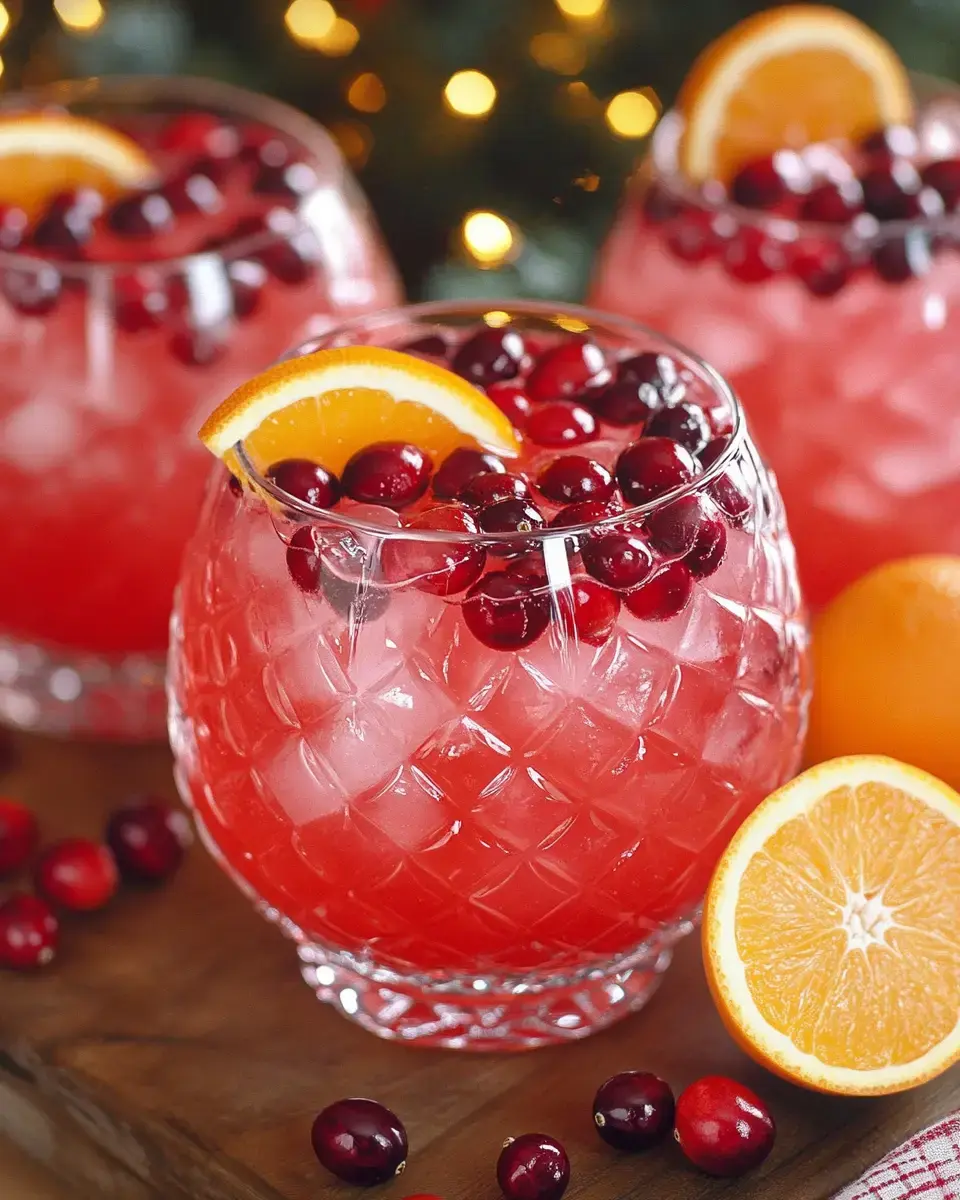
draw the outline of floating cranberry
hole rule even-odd
[[[607,1080],[597,1091],[593,1105],[594,1122],[601,1138],[610,1145],[622,1151],[635,1152],[648,1149],[666,1137],[673,1127],[675,1107],[674,1095],[668,1084],[656,1075],[648,1072],[627,1071],[618,1074]]]
[[[31,239],[32,245],[39,250],[49,252],[65,258],[79,258],[94,234],[94,222],[102,215],[105,205],[103,196],[93,188],[83,187],[61,193],[53,199],[35,227]]]
[[[666,242],[672,253],[683,261],[694,264],[703,262],[714,256],[722,244],[722,238],[718,230],[717,215],[713,210],[692,207],[687,207],[675,221],[671,222],[666,231]]]
[[[711,518],[708,502],[701,495],[690,495],[673,500],[649,513],[645,519],[645,527],[651,544],[664,555],[681,556],[692,550],[698,538],[702,523]]]
[[[786,250],[784,242],[767,234],[764,230],[754,226],[744,225],[724,244],[722,256],[725,268],[732,277],[742,282],[751,284],[765,281],[786,268]]]
[[[689,451],[671,439],[664,437],[642,437],[622,452],[617,463],[616,474],[623,495],[629,505],[640,505],[656,499],[666,493],[691,481],[700,473],[699,465]]]
[[[446,542],[398,536],[386,540],[382,554],[384,575],[392,583],[412,583],[417,589],[433,595],[448,596],[462,592],[475,583],[482,573],[486,558],[486,549],[467,540]],[[425,511],[408,522],[406,529],[413,530],[450,531],[474,536],[480,531],[477,521],[469,511],[454,505],[444,505]]]
[[[198,214],[211,215],[221,212],[225,203],[223,195],[216,183],[207,173],[191,168],[166,183],[162,189],[162,195],[166,198],[175,214],[189,216]]]
[[[418,447],[409,443],[386,441],[372,444],[352,456],[343,470],[342,485],[345,494],[358,502],[380,504],[393,508],[401,508],[419,499],[428,488],[433,465],[429,456]]]
[[[764,1102],[749,1089],[734,1080],[720,1076],[709,1076],[697,1080],[682,1092],[677,1101],[674,1135],[687,1159],[706,1173],[721,1177],[739,1176],[761,1164],[771,1152],[776,1132],[774,1121]]]
[[[306,162],[294,160],[280,165],[262,163],[257,171],[253,184],[253,192],[285,200],[292,203],[298,202],[317,190],[319,181],[316,171]]]
[[[24,805],[16,801],[0,798],[0,875],[14,872],[20,869],[34,853],[39,843],[39,828],[33,812]]]
[[[433,491],[436,496],[443,499],[455,499],[479,476],[486,474],[502,474],[506,472],[506,467],[502,460],[494,454],[471,448],[461,447],[451,452],[444,460],[434,476],[432,484]]]
[[[499,329],[486,328],[476,333],[460,346],[453,358],[452,369],[464,378],[480,387],[485,388],[500,381],[514,378],[518,373],[525,354],[524,338],[515,330],[506,327]]]
[[[586,397],[593,412],[607,423],[620,427],[644,424],[662,403],[662,396],[651,383],[619,380]]]
[[[550,447],[571,446],[588,442],[596,436],[597,428],[596,420],[591,411],[581,405],[565,401],[557,401],[536,406],[527,421],[526,432],[530,440],[539,445]]]
[[[295,585],[304,593],[313,594],[319,591],[321,586],[321,545],[318,532],[313,526],[305,525],[298,528],[292,536],[286,551],[286,562],[289,574]]]
[[[70,838],[54,843],[43,852],[36,866],[35,880],[38,891],[59,906],[75,911],[90,911],[103,907],[115,894],[118,883],[117,866],[109,849],[103,845],[85,838]]]
[[[145,882],[159,882],[172,876],[182,864],[186,850],[192,839],[189,821],[185,813],[158,799],[143,799],[123,806],[111,815],[106,828],[105,838],[123,878]]]
[[[229,344],[221,331],[184,329],[176,332],[170,340],[169,346],[174,357],[186,366],[209,366],[215,364],[225,355]]]
[[[521,386],[510,383],[498,383],[490,386],[487,390],[487,395],[508,418],[516,429],[524,430],[533,405]]]
[[[255,313],[260,305],[268,276],[267,269],[263,263],[254,259],[237,259],[227,263],[226,269],[232,296],[234,315],[241,320],[247,319]]]
[[[462,606],[463,619],[473,635],[487,647],[502,650],[516,650],[531,644],[543,633],[549,623],[550,613],[549,597],[536,591],[538,584],[536,579],[528,579],[502,571],[492,572],[479,580],[470,590]]]
[[[819,184],[804,198],[800,210],[801,220],[831,224],[847,224],[863,210],[863,192],[858,180],[849,180],[829,180]]]
[[[50,264],[30,267],[11,267],[4,271],[0,285],[9,303],[21,313],[31,316],[42,316],[52,311],[59,301],[63,288],[62,278],[58,270]]]
[[[861,178],[865,210],[880,220],[896,220],[909,219],[919,215],[921,208],[919,198],[922,186],[921,177],[912,163],[904,159],[894,159],[888,162],[880,162],[869,169]]]
[[[788,185],[778,165],[779,156],[776,154],[748,163],[736,173],[731,185],[731,197],[734,203],[745,207],[763,209],[774,208],[784,201],[789,193]]]
[[[378,1102],[362,1098],[338,1100],[319,1113],[312,1124],[311,1139],[314,1152],[321,1165],[344,1182],[360,1186],[371,1186],[383,1183],[401,1174],[405,1167],[408,1145],[406,1130],[395,1114]]]
[[[510,473],[499,473],[491,472],[475,476],[460,492],[458,498],[464,503],[479,509],[511,498],[522,499],[528,498],[530,494],[529,486],[522,476]]]
[[[209,156],[219,159],[232,158],[238,154],[240,147],[240,136],[236,129],[226,124],[215,115],[203,112],[188,112],[175,117],[160,133],[159,144],[162,149],[180,157]]]
[[[680,376],[679,364],[669,355],[648,351],[631,357],[621,362],[617,370],[617,382],[652,388],[656,395],[656,408],[662,404],[676,402],[683,399],[685,388]]]
[[[46,965],[54,958],[59,942],[59,922],[49,906],[40,898],[21,892],[16,892],[6,898],[0,905],[0,966],[13,969],[28,969]]]
[[[807,289],[812,295],[825,298],[837,294],[848,281],[852,272],[852,264],[849,253],[839,240],[828,238],[805,238],[796,243],[792,251],[790,265],[792,273]]]
[[[609,501],[588,501],[571,504],[561,509],[550,521],[550,528],[562,529],[595,524],[617,514],[621,511],[614,496]]]
[[[401,352],[434,358],[445,359],[448,353],[448,346],[444,338],[438,334],[430,334],[418,338],[400,347]]]
[[[274,131],[267,126],[251,127],[244,131],[240,153],[241,160],[252,165],[256,170],[263,166],[280,167],[291,161],[294,156],[294,150]]]
[[[954,213],[960,206],[960,158],[931,162],[923,170],[921,176],[923,184],[939,194],[944,204],[946,213]],[[0,244],[2,244],[2,233],[0,233]]]
[[[531,532],[544,527],[546,522],[539,510],[531,501],[520,498],[508,498],[485,506],[480,510],[478,519],[480,527],[485,533]]]
[[[118,275],[114,282],[114,315],[117,326],[127,332],[134,333],[159,327],[166,318],[169,308],[169,299],[163,276],[150,272],[138,272],[127,275]]]
[[[30,224],[29,218],[24,210],[15,205],[0,205],[0,249],[7,251],[14,251],[20,248],[27,234]]]
[[[872,131],[860,139],[859,149],[869,156],[911,158],[919,153],[919,141],[915,131],[908,126],[892,125]]]
[[[742,526],[750,512],[752,507],[751,499],[742,486],[728,470],[713,479],[707,485],[706,490],[718,507],[728,518],[733,525]],[[700,455],[700,461],[706,471],[720,456],[727,447],[727,438],[715,438]]]
[[[340,498],[340,482],[335,474],[307,459],[286,459],[273,464],[265,472],[267,478],[283,491],[304,503],[319,508],[332,508]]]
[[[577,636],[580,641],[596,646],[604,645],[615,628],[621,605],[620,597],[613,591],[594,580],[580,577],[572,580],[573,621]]]
[[[617,527],[608,531],[602,530],[583,539],[580,550],[584,566],[588,573],[601,583],[618,590],[625,591],[641,584],[650,577],[654,568],[654,558],[648,545],[637,532]]]
[[[497,1162],[497,1181],[506,1200],[559,1200],[566,1190],[570,1177],[570,1163],[564,1147],[555,1139],[545,1134],[525,1134],[515,1139],[507,1139]]]
[[[624,602],[628,610],[638,619],[653,621],[668,620],[681,612],[689,601],[693,587],[693,576],[681,560],[666,565],[647,582],[624,596]]]
[[[563,342],[545,351],[536,362],[526,381],[526,393],[534,403],[573,398],[586,389],[603,385],[611,379],[603,351],[594,343],[586,340],[572,339]]]
[[[703,410],[698,406],[688,402],[681,402],[664,408],[651,417],[644,430],[646,436],[671,439],[695,455],[703,449],[710,439],[711,432],[709,424]]]
[[[110,227],[118,236],[141,238],[155,237],[168,232],[173,228],[175,221],[174,213],[170,203],[160,191],[148,191],[134,194],[118,201],[109,212],[107,220]]]
[[[684,559],[685,565],[695,579],[704,579],[713,574],[723,562],[727,546],[727,534],[725,525],[719,513],[709,504],[704,505],[693,545]]]
[[[891,283],[902,283],[924,275],[930,270],[932,263],[932,249],[930,239],[923,229],[911,229],[902,235],[886,237],[872,252],[871,259],[875,270],[881,279]]]
[[[554,459],[538,476],[537,487],[549,499],[557,503],[567,504],[593,500],[607,500],[613,492],[614,482],[611,473],[600,463],[581,455],[569,455]]]
[[[256,237],[258,245],[254,256],[279,281],[290,286],[302,284],[313,278],[319,256],[319,248],[314,235],[293,212],[275,206],[264,215],[243,220],[234,229],[233,238],[240,241]]]

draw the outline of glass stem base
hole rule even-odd
[[[27,731],[62,736],[76,736],[138,742],[161,739],[165,733],[166,711],[163,656],[133,655],[113,660],[71,650],[47,648],[0,635],[0,722]]]

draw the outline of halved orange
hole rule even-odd
[[[785,148],[799,149],[820,141],[855,138],[883,126],[912,122],[913,98],[907,71],[890,45],[861,21],[839,10],[819,5],[790,5],[771,9],[743,20],[709,46],[695,62],[682,87],[676,106],[686,120],[680,147],[680,169],[697,184],[710,179],[728,180],[747,162]]]
[[[151,185],[157,175],[154,164],[146,153],[135,141],[111,127],[90,119],[70,114],[39,112],[35,113],[11,113],[0,116],[0,204],[16,205],[34,217],[58,192],[83,186],[94,187],[110,201],[124,192]]]
[[[239,469],[233,449],[240,441],[258,469],[285,458],[304,457],[339,473],[352,454],[373,442],[393,440],[412,442],[428,452],[437,463],[457,447],[475,444],[512,458],[519,453],[519,442],[508,418],[483,393],[452,372],[414,356],[383,348],[359,346],[323,350],[275,365],[240,387],[217,408],[200,430],[200,439],[213,454],[225,460],[235,472]]]
[[[774,1073],[815,1090],[852,1096],[903,1091],[936,1076],[960,1058],[960,795],[928,773],[884,757],[860,756],[832,760],[810,769],[765,800],[739,829],[722,859],[710,887],[704,912],[704,956],[709,985],[726,1026],[744,1049]]]

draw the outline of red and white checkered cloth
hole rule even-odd
[[[916,1197],[922,1200],[960,1200],[960,1111],[920,1133],[884,1157],[860,1178],[837,1195],[834,1200],[912,1200]]]

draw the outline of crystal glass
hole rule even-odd
[[[208,81],[171,79],[77,81],[3,99],[2,111],[64,108],[116,126],[140,140],[165,171],[180,166],[179,156],[159,143],[162,128],[181,114],[213,113],[240,136],[240,152],[204,167],[216,171],[222,202],[213,212],[178,219],[171,239],[188,232],[192,252],[172,253],[171,244],[131,236],[122,247],[123,262],[57,261],[31,253],[0,252],[0,506],[12,517],[0,526],[0,720],[31,729],[132,738],[162,736],[164,720],[163,666],[172,593],[184,544],[196,521],[209,465],[195,435],[212,395],[222,395],[277,357],[291,341],[329,327],[332,315],[364,312],[398,302],[399,285],[363,198],[327,133],[306,117],[266,98]],[[298,199],[253,196],[245,138],[293,146],[310,184]]]
[[[670,961],[672,944],[692,929],[713,865],[744,815],[796,769],[807,707],[806,628],[780,500],[727,385],[706,364],[644,327],[583,309],[505,302],[488,318],[522,332],[530,348],[583,331],[613,359],[648,350],[670,354],[681,364],[686,388],[730,433],[726,448],[695,482],[655,502],[591,525],[488,536],[392,528],[350,512],[324,511],[289,500],[238,449],[253,483],[241,493],[218,467],[185,559],[174,617],[169,677],[172,740],[180,789],[218,862],[297,945],[304,977],[320,998],[380,1036],[467,1049],[521,1048],[582,1037],[642,1006]],[[727,554],[677,599],[671,584],[687,580],[684,544],[662,554],[654,587],[623,595],[603,627],[582,618],[583,557],[599,536],[626,530],[636,536],[697,498],[722,516]],[[520,616],[541,634],[521,649],[494,649],[477,630],[474,591],[441,595],[430,579],[468,557],[478,570],[527,576],[531,584]],[[396,347],[439,334],[455,344],[482,326],[482,306],[428,304],[344,324],[317,345],[376,344]],[[307,528],[324,563],[326,599],[298,590],[287,568]],[[610,425],[588,448],[592,457],[611,465],[631,434]],[[520,466],[529,473],[557,453],[526,444]]]
[[[729,379],[746,407],[759,444],[775,471],[785,500],[807,600],[816,608],[870,568],[888,559],[925,552],[960,552],[960,212],[917,221],[879,223],[867,216],[848,226],[793,222],[726,203],[707,204],[678,174],[675,155],[683,119],[675,112],[662,119],[649,157],[633,180],[598,263],[590,299],[606,309],[649,322],[696,348]],[[916,79],[919,139],[926,158],[960,157],[960,89],[926,79]],[[842,172],[843,163],[825,146],[808,151],[814,164]]]

